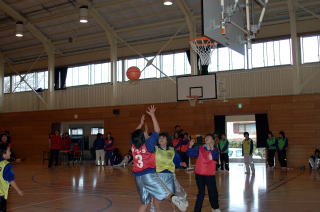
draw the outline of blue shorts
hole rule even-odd
[[[163,184],[161,181],[160,177],[155,173],[150,173],[140,176],[135,176],[135,179],[139,195],[140,195],[140,199],[143,204],[149,204],[151,200],[152,196],[159,200],[163,200],[169,196],[169,192],[166,190],[168,190]]]
[[[174,178],[174,174],[172,173],[157,173],[161,180],[167,188],[171,193],[175,193],[175,187]]]

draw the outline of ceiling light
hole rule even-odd
[[[23,37],[23,22],[19,21],[17,22],[16,23],[16,37]]]
[[[173,0],[164,0],[163,3],[165,6],[169,6],[173,4]]]
[[[88,23],[88,6],[81,6],[80,9],[80,23]]]

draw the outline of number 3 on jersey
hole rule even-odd
[[[137,159],[137,166],[138,168],[142,168],[144,164],[143,165],[142,155],[138,154],[135,156],[135,159]]]

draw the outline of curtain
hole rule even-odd
[[[262,147],[266,147],[267,138],[269,129],[268,118],[267,114],[255,114],[256,124],[256,132],[257,144],[257,148]]]
[[[214,121],[215,133],[219,134],[219,135],[227,133],[225,131],[226,120],[225,122],[225,115],[217,115],[215,116],[214,117]]]
[[[65,89],[66,87],[66,83],[67,73],[68,67],[57,67],[55,68],[54,77],[54,89],[57,90]]]

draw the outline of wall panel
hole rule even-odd
[[[246,115],[258,113],[267,113],[269,121],[270,128],[276,136],[280,130],[284,130],[289,138],[289,146],[288,157],[290,167],[297,167],[303,165],[307,165],[307,160],[315,147],[320,147],[319,141],[320,131],[320,94],[307,94],[303,95],[275,96],[266,97],[244,98],[231,99],[225,102],[221,100],[215,100],[205,101],[195,107],[190,107],[189,102],[177,102],[156,104],[158,111],[157,113],[162,131],[172,132],[173,128],[176,124],[182,125],[185,130],[192,134],[204,134],[212,132],[214,128],[214,123],[213,119],[214,115]],[[94,107],[71,109],[39,111],[35,112],[22,112],[4,113],[0,114],[0,130],[7,129],[11,131],[14,144],[14,150],[22,157],[28,160],[40,161],[42,156],[42,151],[48,149],[48,135],[52,122],[62,122],[104,120],[106,131],[111,131],[116,139],[116,145],[123,153],[127,151],[129,147],[130,132],[135,129],[140,119],[141,114],[145,111],[147,104],[134,105],[101,107]],[[120,115],[115,115],[111,113],[114,108],[120,109]],[[237,109],[237,103],[243,103],[243,109]],[[150,118],[147,119],[149,127],[152,129]],[[74,120],[74,114],[78,114],[78,119]]]

